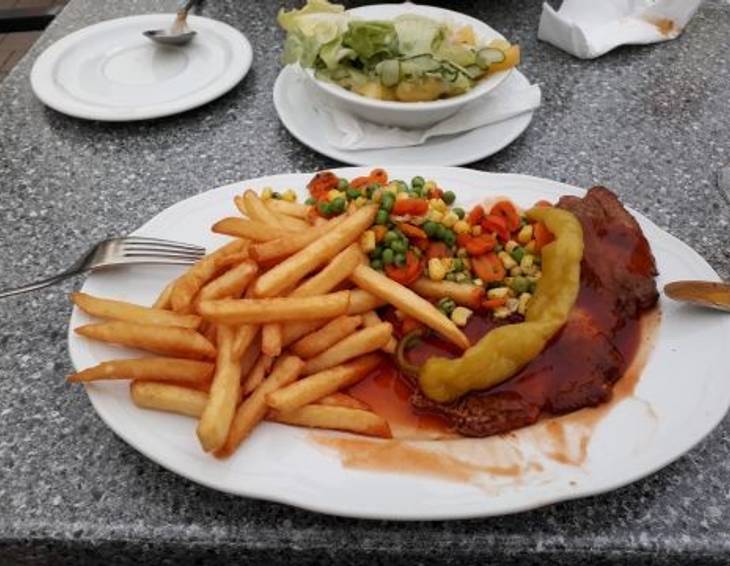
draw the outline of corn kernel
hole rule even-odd
[[[434,181],[426,181],[424,185],[424,191],[428,192],[429,191],[434,189],[438,187]]]
[[[522,270],[519,266],[515,266],[510,269],[509,272],[512,277],[516,277],[521,275],[523,274]]]
[[[440,281],[444,279],[446,275],[447,270],[442,263],[439,258],[431,258],[428,263],[428,270],[429,278],[434,281]]]
[[[482,227],[479,225],[474,225],[471,230],[472,234],[472,235],[477,236],[481,235],[482,231]]]
[[[506,306],[502,306],[497,308],[493,311],[493,316],[498,319],[506,318],[512,314],[510,310]]]
[[[519,306],[519,300],[515,298],[509,298],[504,306],[509,309],[511,313],[517,312],[517,310]]]
[[[328,192],[328,199],[330,202],[339,197],[345,197],[344,193],[338,190],[334,189],[333,189],[329,191]]]
[[[510,254],[504,251],[498,252],[498,256],[506,270],[510,270],[517,266],[517,262],[512,258]]]
[[[448,257],[443,257],[445,258],[440,258],[442,264],[447,271],[447,272],[451,270],[453,263],[453,259]]]
[[[469,233],[471,229],[470,225],[465,220],[459,220],[453,224],[453,229],[456,234],[462,234]]]
[[[373,192],[372,198],[373,202],[378,203],[380,203],[382,199],[383,191],[383,190],[379,188]]]
[[[390,183],[384,187],[384,190],[393,193],[394,195],[398,193],[398,184],[394,182]]]
[[[518,242],[524,245],[528,243],[532,239],[533,233],[533,225],[527,224],[521,229],[517,236]]]
[[[285,191],[282,196],[282,199],[288,202],[296,202],[297,198],[296,194],[293,190],[289,189],[289,190]]]
[[[442,220],[444,215],[440,212],[436,210],[430,210],[428,213],[428,219],[434,222],[440,223]]]
[[[532,296],[530,293],[525,292],[520,295],[519,299],[519,303],[517,311],[519,314],[524,315],[527,309],[527,306]]]
[[[442,212],[446,212],[448,208],[446,204],[443,200],[439,198],[440,199],[429,199],[429,207],[434,210]]]
[[[505,245],[504,247],[507,252],[510,253],[519,245],[516,241],[512,240],[509,240]]]
[[[509,287],[497,287],[488,290],[487,295],[489,299],[498,299],[507,298],[509,295]]]
[[[524,271],[533,267],[534,263],[534,256],[529,254],[525,254],[522,258],[520,262],[520,266],[522,269]]]
[[[461,306],[457,306],[451,313],[451,319],[456,325],[461,327],[466,326],[470,317],[473,315],[473,311],[465,307]]]
[[[402,192],[398,192],[396,195],[396,200],[405,200],[409,198],[409,194],[407,192],[403,191]]]
[[[454,212],[450,211],[443,216],[442,222],[446,227],[450,228],[454,226],[459,220],[458,216]]]
[[[534,254],[536,251],[536,245],[534,240],[530,240],[526,245],[525,248],[526,252]]]
[[[262,190],[261,197],[262,200],[270,200],[272,197],[273,192],[271,187],[267,187]]]
[[[462,258],[468,257],[467,256],[468,254],[465,248],[461,247],[459,248],[458,248],[456,253],[457,257]]]
[[[356,198],[354,202],[357,207],[359,208],[363,206],[367,203],[367,198],[363,196],[361,196]]]
[[[376,241],[375,234],[373,230],[366,230],[361,236],[360,240],[360,244],[361,250],[365,253],[369,253],[375,249],[376,245]]]

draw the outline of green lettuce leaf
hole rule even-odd
[[[394,18],[394,26],[396,30],[398,39],[398,47],[401,55],[406,57],[433,53],[434,45],[443,38],[444,32],[444,26],[429,18],[413,14],[405,14]]]
[[[364,62],[377,56],[381,58],[389,58],[398,56],[398,37],[394,26],[391,22],[381,21],[351,21],[343,39],[343,45],[354,50]]]
[[[283,62],[287,64],[297,62],[306,67],[313,66],[322,46],[335,42],[347,31],[349,18],[341,5],[332,4],[326,0],[308,0],[307,4],[299,10],[280,10],[277,19],[280,26],[288,33],[284,48]],[[330,53],[330,60],[334,60],[340,53]]]

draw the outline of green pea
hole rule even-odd
[[[423,187],[418,186],[420,187],[412,187],[412,193],[415,197],[420,198],[422,198],[424,193],[423,192]]]
[[[446,274],[445,279],[448,281],[456,281],[456,274],[451,272]]]
[[[341,191],[345,191],[349,186],[349,182],[344,178],[339,178],[338,180],[338,184],[337,188]]]
[[[346,193],[348,199],[353,200],[361,196],[362,192],[358,190],[353,188],[347,188]]]
[[[393,242],[399,240],[399,236],[396,232],[391,230],[386,233],[384,237],[384,241],[386,245],[390,245]]]
[[[406,257],[404,253],[396,253],[395,256],[394,261],[395,265],[399,267],[405,265],[406,261]]]
[[[442,199],[447,205],[451,205],[456,200],[456,196],[454,192],[452,191],[447,191],[442,194]]]
[[[327,216],[332,215],[332,210],[329,202],[324,201],[321,201],[318,205],[318,210],[322,215]]]
[[[462,270],[464,266],[462,259],[458,258],[454,258],[452,261],[451,270],[454,272],[458,272]]]
[[[511,287],[515,292],[519,294],[523,293],[528,292],[530,286],[530,282],[526,277],[518,276],[513,279]]]
[[[437,233],[439,225],[432,221],[426,221],[422,226],[422,228],[426,233],[428,237],[435,237]]]
[[[377,184],[371,184],[366,187],[366,194],[367,198],[372,198],[373,194],[380,186]]]
[[[390,245],[390,247],[394,252],[399,253],[405,253],[407,250],[407,244],[405,243],[401,240],[394,240]]]
[[[456,237],[453,231],[446,229],[445,233],[442,239],[448,246],[454,246],[456,242]]]
[[[346,199],[342,197],[338,197],[331,201],[332,210],[334,214],[340,214],[345,211],[346,205]]]
[[[382,260],[385,265],[389,265],[393,263],[395,258],[395,254],[392,249],[386,247],[383,251],[382,256]]]
[[[403,192],[408,190],[408,186],[404,181],[400,180],[395,180],[397,181],[393,181],[397,184],[398,188],[398,192]]]
[[[525,254],[525,250],[522,246],[517,246],[512,250],[511,255],[514,260],[519,263],[521,261]]]
[[[387,211],[382,209],[381,209],[377,212],[376,217],[376,223],[381,225],[385,225],[387,224],[389,219],[389,215]]]
[[[452,298],[444,297],[438,301],[436,305],[438,309],[448,316],[451,314],[456,307],[456,303]]]
[[[395,198],[393,194],[389,192],[384,192],[381,203],[381,209],[389,212],[392,210],[395,200]]]
[[[532,294],[533,294],[536,292],[537,286],[537,281],[530,281],[529,283],[528,292]]]
[[[317,200],[312,197],[310,197],[305,200],[305,204],[308,205],[312,205],[316,204]]]
[[[383,268],[383,261],[379,259],[371,259],[370,264],[371,268],[377,270],[382,270]]]
[[[414,176],[411,181],[411,185],[414,189],[417,187],[422,188],[425,184],[425,179],[421,176]]]
[[[384,251],[384,247],[380,245],[377,245],[370,254],[371,258],[377,259],[382,257],[383,251]]]
[[[464,218],[465,216],[465,212],[462,208],[454,207],[456,208],[452,208],[452,212],[457,215],[457,216],[460,220]]]

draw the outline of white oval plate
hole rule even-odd
[[[307,509],[345,516],[402,520],[449,519],[505,514],[615,489],[650,474],[681,456],[712,430],[724,416],[730,403],[730,385],[722,362],[730,337],[730,316],[694,309],[661,299],[662,319],[654,348],[635,391],[636,400],[628,399],[610,410],[591,439],[586,462],[581,466],[553,466],[544,472],[515,477],[491,477],[479,484],[451,482],[421,476],[343,469],[337,456],[315,445],[308,431],[271,423],[263,423],[230,459],[220,461],[202,452],[196,438],[193,419],[138,409],[130,401],[126,383],[96,383],[86,386],[89,397],[99,415],[115,433],[146,456],[175,473],[220,491],[291,504]],[[163,211],[135,233],[212,246],[220,245],[226,239],[208,232],[214,220],[237,213],[231,198],[245,188],[260,189],[267,186],[298,189],[300,196],[311,174],[291,174],[260,178],[217,188],[180,202]],[[393,178],[409,179],[417,173],[455,191],[465,204],[492,195],[508,195],[525,207],[540,199],[556,200],[561,194],[584,194],[581,189],[549,180],[519,175],[486,173],[456,168],[422,167],[388,167]],[[176,268],[136,267],[94,273],[84,282],[83,291],[149,305],[166,283],[181,271]],[[640,215],[634,212],[650,242],[660,271],[659,285],[678,279],[718,280],[718,276],[696,252]],[[69,332],[69,349],[75,368],[82,369],[113,358],[139,356],[138,352],[88,340]],[[74,308],[70,328],[90,321],[89,317]],[[337,170],[338,175],[353,177],[367,172],[363,167]],[[654,416],[648,421],[640,407],[650,407]],[[471,441],[479,447],[486,439]]]
[[[425,164],[443,166],[452,166],[468,164],[490,156],[509,145],[525,131],[533,118],[534,112],[527,112],[506,120],[458,134],[431,138],[421,145],[405,147],[352,150],[343,150],[333,146],[327,141],[323,121],[329,119],[322,109],[318,93],[314,91],[308,80],[300,74],[290,65],[282,69],[275,83],[273,94],[275,108],[282,123],[293,136],[303,144],[320,153],[341,162],[356,165],[365,165],[384,162],[411,165]],[[529,86],[529,82],[521,72],[515,70],[499,89],[523,89]]]
[[[144,30],[170,27],[175,14],[149,14],[109,20],[79,30],[54,43],[39,56],[31,70],[31,85],[36,95],[43,103],[60,112],[80,118],[105,121],[128,121],[157,118],[182,112],[202,105],[222,95],[238,83],[248,73],[252,60],[252,49],[244,35],[225,23],[193,15],[188,16],[189,26],[198,33],[186,46],[161,46],[141,35]]]

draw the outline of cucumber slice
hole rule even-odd
[[[474,80],[482,76],[486,72],[482,68],[477,65],[471,65],[467,67],[466,66],[465,70],[470,79]]]
[[[422,76],[428,73],[436,72],[441,68],[441,63],[435,59],[431,54],[423,54],[412,57],[406,58],[400,60],[400,66],[401,76],[405,78],[414,78]]]
[[[476,62],[478,66],[485,69],[489,67],[491,64],[503,62],[506,58],[505,53],[499,49],[491,47],[487,47],[480,49],[477,53]]]
[[[377,65],[377,70],[380,76],[380,80],[383,85],[387,87],[395,86],[400,80],[400,62],[396,58],[383,61]]]

